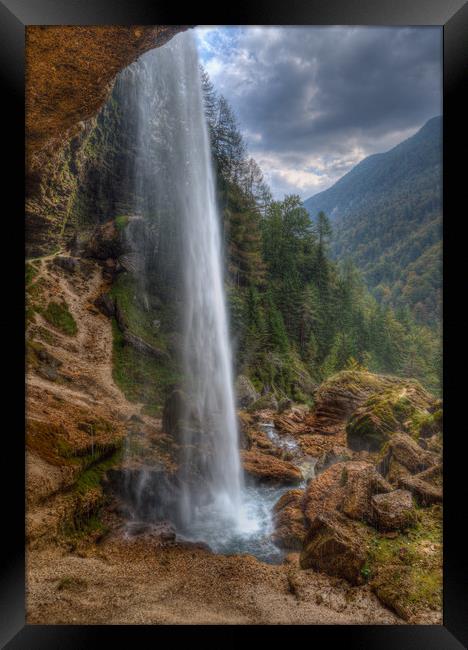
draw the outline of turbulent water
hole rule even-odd
[[[189,539],[205,541],[217,552],[248,552],[272,561],[281,556],[270,540],[272,507],[285,489],[245,486],[240,461],[237,421],[233,385],[231,351],[225,299],[220,216],[217,209],[209,137],[205,118],[196,47],[190,32],[174,38],[165,46],[146,54],[120,76],[116,90],[119,105],[124,107],[123,119],[134,123],[134,163],[128,174],[133,184],[132,218],[126,230],[133,254],[129,263],[139,281],[141,294],[148,303],[155,283],[164,291],[164,282],[175,290],[179,305],[181,366],[183,378],[182,446],[178,486],[168,506],[168,517],[177,523],[179,535]],[[139,510],[148,512],[148,493],[152,492],[151,471],[142,474],[133,490],[138,495],[147,495]],[[276,437],[272,426],[266,433],[280,447],[286,443]],[[153,512],[162,512],[158,504]]]

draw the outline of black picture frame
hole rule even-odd
[[[205,12],[198,4],[180,16],[169,5],[147,0],[7,0],[0,3],[0,42],[4,116],[2,134],[3,153],[7,163],[4,179],[3,248],[11,257],[4,269],[1,352],[12,352],[9,364],[3,366],[5,381],[2,451],[2,510],[4,550],[1,554],[0,611],[0,645],[12,648],[87,648],[97,643],[101,646],[115,636],[120,644],[141,646],[187,630],[189,626],[25,626],[24,487],[24,300],[24,224],[21,218],[24,208],[24,34],[25,25],[187,24],[443,25],[444,49],[444,409],[445,430],[444,463],[444,624],[440,626],[313,626],[314,630],[303,630],[314,644],[323,643],[346,647],[454,650],[468,646],[466,571],[466,543],[462,533],[466,499],[461,487],[466,462],[460,446],[466,435],[457,423],[463,413],[463,386],[457,379],[454,371],[458,365],[449,348],[464,340],[461,315],[451,304],[464,259],[464,240],[456,234],[464,213],[460,212],[466,164],[457,162],[456,154],[461,148],[467,112],[461,93],[466,78],[468,41],[468,3],[461,0],[337,0],[276,2],[238,3]],[[193,639],[204,642],[211,631],[228,632],[232,639],[244,630],[244,626],[194,627],[188,630]],[[274,634],[285,639],[298,630],[287,626],[276,626]],[[8,197],[10,208],[4,208]]]

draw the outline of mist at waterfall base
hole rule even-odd
[[[273,506],[285,488],[245,486],[240,460],[239,441],[233,384],[231,350],[224,289],[223,254],[208,131],[205,119],[196,46],[189,32],[175,37],[163,47],[149,52],[120,75],[116,91],[123,108],[136,118],[135,151],[133,165],[127,172],[132,180],[134,201],[130,211],[143,219],[131,219],[126,233],[132,247],[133,265],[142,295],[150,295],[154,284],[172,286],[178,306],[181,325],[180,345],[183,394],[188,396],[182,417],[180,468],[177,495],[168,518],[177,523],[178,537],[205,542],[216,552],[246,552],[271,561],[282,555],[271,541]]]

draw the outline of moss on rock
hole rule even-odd
[[[393,385],[377,392],[372,395],[354,411],[346,426],[347,440],[349,447],[355,450],[366,449],[372,451],[379,451],[395,432],[415,433],[418,438],[420,431],[420,427],[415,426],[415,422],[424,422],[428,417],[432,417],[429,412],[430,407],[434,404],[435,398],[425,391],[419,383],[413,380],[398,380]]]
[[[129,217],[125,215],[120,215],[115,217],[115,223],[118,230],[120,231],[124,230],[128,223],[129,219]]]
[[[160,415],[165,398],[171,387],[177,382],[178,376],[170,366],[153,359],[124,344],[121,334],[114,322],[113,375],[114,380],[131,402],[142,402],[146,405],[144,411],[150,415]]]
[[[73,316],[69,310],[68,304],[64,301],[62,303],[51,301],[43,311],[41,312],[43,317],[52,325],[57,329],[67,335],[72,336],[76,335],[78,330],[77,324]]]
[[[389,537],[375,535],[371,538],[367,563],[370,586],[380,600],[408,622],[428,622],[426,616],[434,612],[442,612],[442,511],[439,505],[430,508],[417,510],[417,521],[415,527],[406,534]]]

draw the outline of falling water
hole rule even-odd
[[[185,393],[189,396],[184,431],[185,452],[182,465],[191,473],[194,463],[200,475],[196,485],[190,484],[188,478],[182,482],[181,511],[183,525],[188,527],[200,517],[205,506],[218,511],[235,523],[241,514],[241,476],[231,363],[231,354],[223,282],[221,238],[208,133],[204,113],[197,53],[191,35],[185,35],[168,48],[166,65],[169,73],[178,80],[177,91],[173,97],[173,110],[179,124],[178,143],[182,156],[176,169],[180,195],[180,218],[183,230],[183,241],[184,333],[183,364]]]
[[[214,516],[226,527],[236,528],[242,521],[242,475],[239,457],[238,433],[231,366],[231,353],[224,290],[220,217],[217,209],[209,139],[204,112],[197,52],[191,33],[177,35],[164,47],[148,53],[122,75],[118,83],[119,102],[136,123],[133,167],[127,171],[132,180],[133,196],[132,212],[137,218],[130,221],[127,233],[131,247],[139,261],[135,261],[141,291],[145,297],[150,290],[152,268],[160,283],[164,273],[168,280],[167,284],[178,288],[180,302],[183,393],[186,397],[183,419],[178,521],[180,528],[188,535],[194,534],[206,539],[204,528]],[[138,214],[144,217],[145,228],[138,227]],[[156,227],[161,218],[166,228]]]

